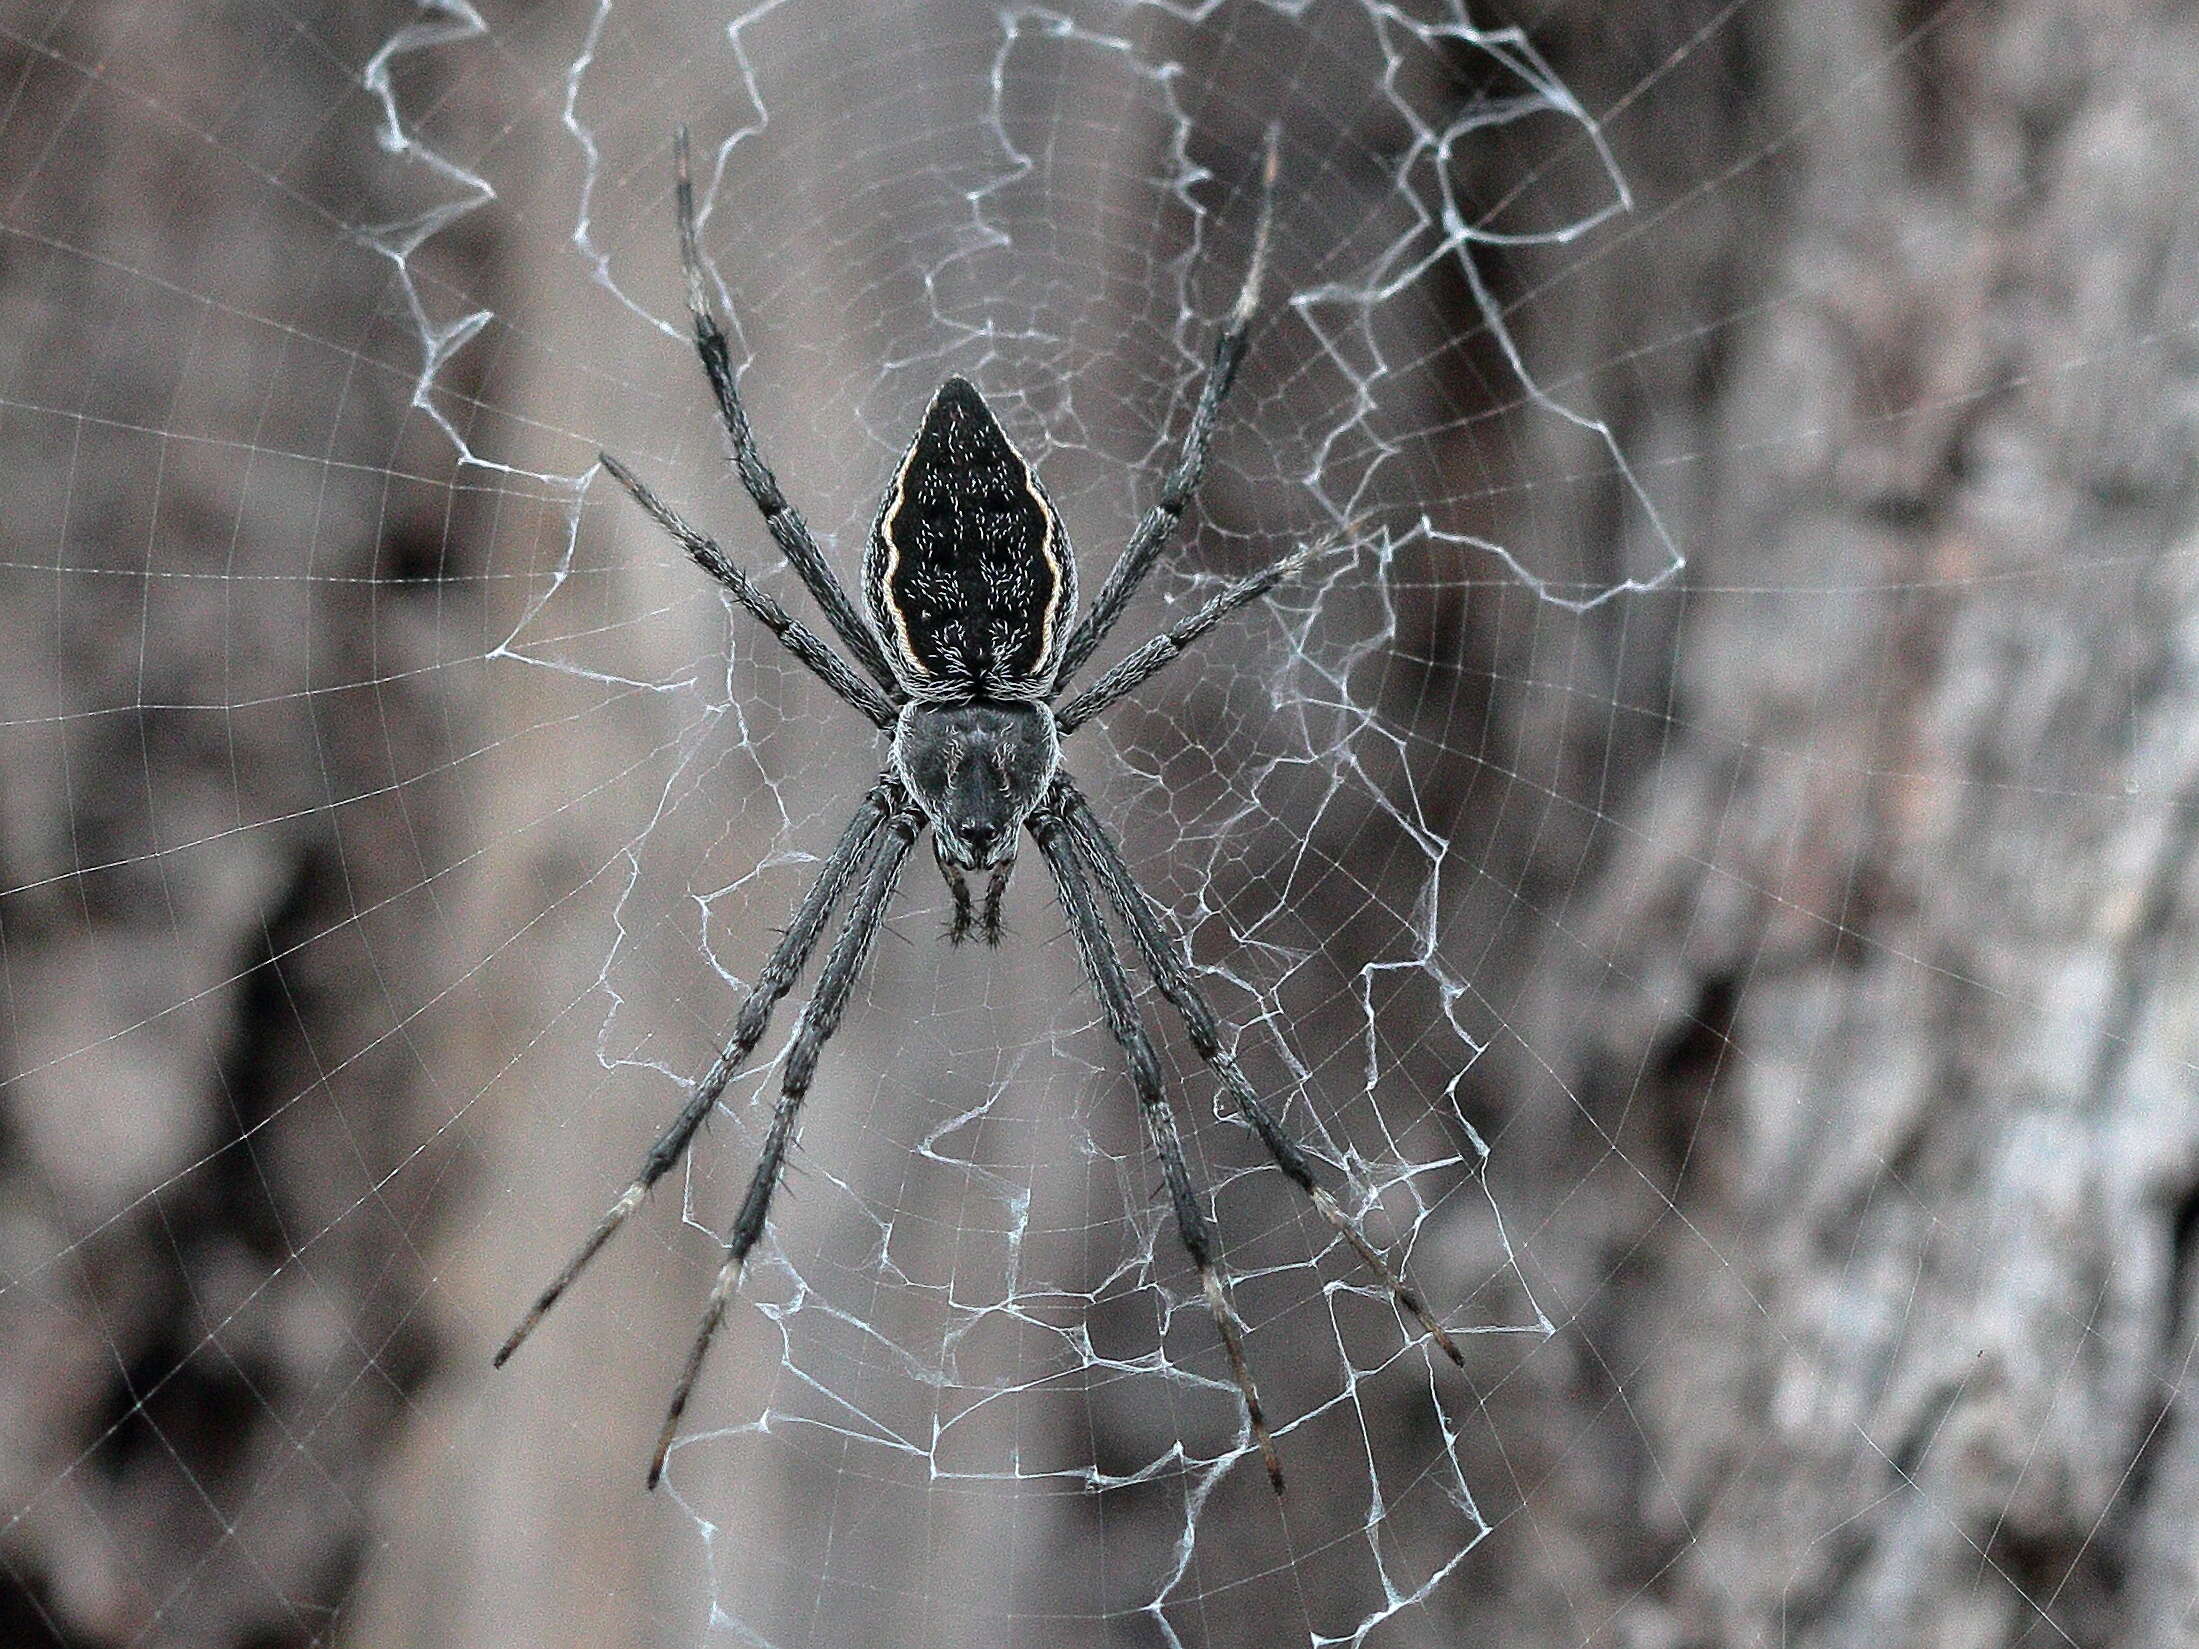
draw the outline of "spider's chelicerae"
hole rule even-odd
[[[888,742],[885,768],[825,861],[745,1000],[730,1040],[648,1153],[640,1170],[494,1356],[501,1367],[688,1146],[809,959],[844,896],[853,898],[785,1057],[779,1098],[648,1470],[654,1488],[708,1347],[765,1223],[820,1052],[837,1027],[908,858],[926,827],[954,904],[950,939],[1000,941],[1001,907],[1021,832],[1028,829],[1049,870],[1084,970],[1129,1067],[1181,1241],[1197,1271],[1242,1397],[1248,1427],[1278,1493],[1284,1477],[1243,1355],[1240,1328],[1129,979],[1092,891],[1095,881],[1145,967],[1269,1154],[1440,1348],[1461,1363],[1458,1348],[1317,1177],[1312,1162],[1228,1052],[1184,952],[1059,758],[1061,741],[1168,664],[1230,613],[1267,593],[1321,548],[1300,549],[1232,585],[1065,700],[1060,697],[1115,624],[1195,497],[1221,407],[1245,353],[1267,253],[1278,153],[1271,133],[1253,251],[1174,467],[1089,608],[1076,617],[1076,570],[1065,530],[1039,479],[969,381],[951,376],[937,392],[887,488],[864,562],[865,621],[760,455],[738,394],[725,336],[708,301],[698,247],[685,131],[676,140],[679,236],[695,339],[741,478],[777,544],[854,660],[852,666],[608,453],[601,462],[688,554]],[[986,874],[981,905],[967,878]]]

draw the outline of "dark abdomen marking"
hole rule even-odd
[[[880,628],[913,686],[991,697],[1039,697],[1049,687],[1075,597],[1074,565],[1058,518],[1033,469],[1015,449],[975,387],[957,375],[942,384],[886,493],[866,562],[866,593]]]

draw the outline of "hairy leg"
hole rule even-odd
[[[1232,583],[1183,620],[1131,652],[1056,711],[1057,734],[1064,737],[1141,685],[1144,681],[1189,650],[1191,646],[1233,612],[1266,594],[1309,562],[1335,548],[1350,528],[1312,544],[1297,548],[1257,572]]]
[[[1175,466],[1166,479],[1159,499],[1139,524],[1108,577],[1067,642],[1053,682],[1055,693],[1062,691],[1111,630],[1173,534],[1195,496],[1207,464],[1213,432],[1245,354],[1265,271],[1272,221],[1274,191],[1279,168],[1279,133],[1272,126],[1268,135],[1254,245],[1240,292],[1216,345],[1208,373]]]
[[[604,452],[599,460],[641,506],[711,576],[837,694],[881,728],[892,725],[896,714],[894,706],[880,691],[854,672],[824,641],[793,617],[770,595],[752,582],[712,539],[688,525],[621,462]]]
[[[1276,1163],[1386,1287],[1396,1302],[1453,1362],[1464,1366],[1461,1352],[1416,1291],[1394,1271],[1331,1192],[1318,1182],[1312,1162],[1276,1113],[1258,1093],[1220,1041],[1218,1022],[1196,985],[1180,941],[1166,931],[1151,900],[1137,884],[1112,837],[1073,782],[1065,774],[1057,780],[1062,814],[1076,854],[1099,880],[1157,986],[1182,1019],[1195,1048],[1222,1079],[1231,1096]]]
[[[820,974],[817,988],[799,1019],[783,1070],[780,1094],[762,1152],[727,1238],[726,1254],[668,1409],[648,1474],[648,1487],[655,1488],[710,1343],[721,1324],[750,1251],[765,1229],[770,1203],[780,1181],[802,1103],[812,1082],[822,1048],[837,1029],[855,983],[869,955],[921,824],[921,815],[904,802],[885,824],[866,876]]]
[[[768,530],[855,660],[890,694],[897,686],[875,632],[859,612],[826,561],[799,512],[789,504],[757,446],[738,391],[725,334],[710,303],[697,240],[687,129],[683,125],[675,135],[676,197],[682,260],[695,344],[713,392],[729,443],[736,473],[762,515]]]
[[[502,1367],[642,1201],[650,1188],[681,1159],[700,1125],[761,1038],[775,1006],[799,976],[854,873],[887,817],[902,804],[899,784],[882,778],[855,814],[798,905],[787,930],[768,957],[737,1018],[733,1037],[694,1087],[685,1105],[648,1151],[638,1174],[535,1302],[493,1357],[494,1366]]]
[[[1086,975],[1102,1005],[1111,1032],[1127,1057],[1149,1136],[1162,1167],[1180,1240],[1197,1270],[1209,1309],[1225,1346],[1251,1432],[1275,1491],[1282,1494],[1284,1483],[1280,1462],[1243,1353],[1240,1323],[1229,1300],[1208,1220],[1189,1173],[1172,1111],[1163,1092],[1159,1060],[1139,1020],[1126,975],[1095,904],[1060,816],[1045,807],[1032,815],[1031,828],[1052,873]]]

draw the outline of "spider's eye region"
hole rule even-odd
[[[912,705],[904,710],[895,732],[894,760],[898,773],[930,820],[945,860],[964,869],[986,869],[1012,856],[1018,829],[1044,794],[1056,771],[1059,748],[1051,711],[1042,704],[979,704],[938,707]]]

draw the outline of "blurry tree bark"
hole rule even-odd
[[[345,229],[375,202],[403,217],[406,180],[379,172],[359,66],[412,12],[403,4],[318,7],[310,28],[272,8],[9,5],[0,51],[8,114],[0,124],[0,443],[8,479],[0,546],[0,1444],[0,1644],[262,1646],[322,1641],[350,1589],[380,1472],[434,1347],[421,1308],[423,1207],[458,1182],[419,1026],[460,852],[446,763],[462,750],[436,668],[442,587],[462,570],[470,501],[412,479],[449,464],[407,409],[420,355],[382,257]],[[444,249],[460,262],[483,251],[467,233]]]
[[[1499,694],[1537,658],[1591,659],[1582,692],[1615,716],[1506,727],[1503,748],[1583,806],[1506,871],[1536,910],[1488,991],[1513,1021],[1474,1075],[1498,1139],[1494,1169],[1557,1334],[1495,1398],[1481,1482],[1519,1492],[1469,1574],[1471,1641],[1703,1645],[2158,1645],[2199,1643],[2199,1426],[2190,1371],[2199,1208],[2199,608],[2191,488],[2199,367],[2199,18],[2188,5],[1792,3],[1725,13],[1696,50],[1668,60],[1714,7],[1571,8],[1551,32],[1563,68],[1592,109],[1628,97],[1610,130],[1648,211],[1596,252],[1525,260],[1512,284],[1559,278],[1532,310],[1530,359],[1587,369],[1627,451],[1649,468],[1691,559],[1678,600],[1597,613],[1567,646],[1544,615],[1481,635]],[[1594,372],[1634,350],[1634,373]]]

